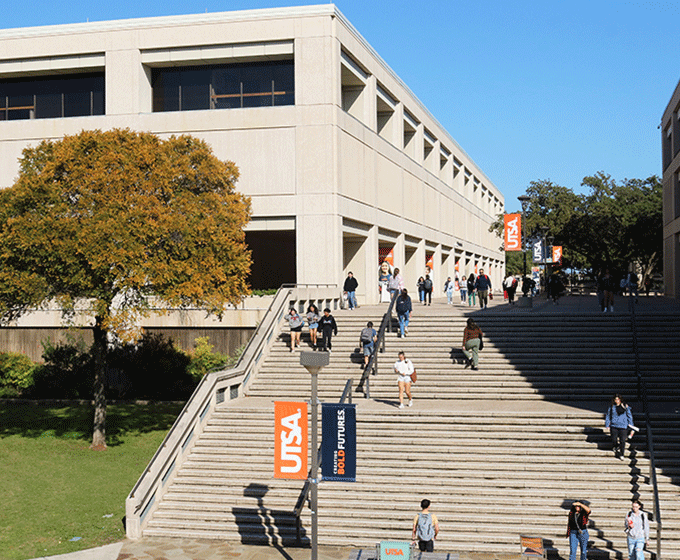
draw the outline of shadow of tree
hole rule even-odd
[[[26,402],[4,402],[0,408],[0,438],[16,435],[30,438],[51,437],[89,441],[92,435],[93,419],[93,406],[89,403],[64,405],[45,402],[30,401]],[[182,403],[151,403],[145,404],[112,404],[107,407],[107,444],[113,446],[121,444],[125,436],[129,435],[169,430],[184,406]]]

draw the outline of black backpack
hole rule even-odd
[[[432,285],[432,280],[428,278],[428,279],[425,280],[424,285],[425,290],[429,291],[432,290],[433,284]]]

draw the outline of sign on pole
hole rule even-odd
[[[539,263],[543,262],[543,241],[539,239],[533,242],[532,247],[533,251],[533,262],[537,262]]]
[[[517,214],[506,214],[504,217],[504,232],[505,234],[504,239],[505,251],[522,251],[521,218],[521,214]]]
[[[557,263],[561,265],[562,263],[562,246],[553,246],[552,249],[552,257],[553,263]]]
[[[380,560],[410,560],[411,543],[409,542],[381,541],[380,544]]]
[[[306,479],[308,475],[307,457],[308,453],[308,429],[307,402],[286,402],[276,401],[275,406],[275,446],[274,477],[284,479]]]
[[[324,480],[328,480],[352,482],[356,482],[356,404],[344,404],[322,403],[322,476]]]

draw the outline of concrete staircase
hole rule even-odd
[[[319,492],[319,543],[368,547],[381,540],[409,540],[412,519],[423,496],[431,499],[441,525],[438,550],[518,554],[518,534],[539,534],[550,541],[554,555],[568,555],[568,543],[564,535],[568,505],[572,499],[588,500],[593,510],[590,534],[595,556],[625,558],[624,516],[633,496],[639,496],[649,512],[653,505],[644,429],[625,462],[614,459],[603,425],[603,412],[612,393],[636,395],[630,324],[622,316],[579,316],[474,312],[486,336],[479,372],[464,368],[459,350],[465,317],[459,310],[433,306],[420,315],[418,307],[405,340],[390,334],[380,358],[378,375],[371,378],[371,400],[357,399],[358,482],[354,483],[322,482]],[[176,475],[143,533],[147,536],[179,536],[289,545],[296,541],[295,520],[291,513],[303,483],[273,479],[273,400],[308,400],[310,375],[300,366],[298,353],[289,353],[287,333],[283,333],[248,390],[250,397],[227,402],[217,410]],[[670,412],[652,416],[662,498],[664,558],[680,558],[679,472],[676,466],[680,451],[680,415]],[[329,366],[319,375],[320,400],[336,403],[348,377],[357,382],[361,374],[358,335],[368,319],[378,325],[381,309],[335,313],[339,328]],[[402,348],[415,363],[419,377],[414,389],[414,407],[398,410],[392,364]],[[303,515],[302,543],[309,541],[309,509]]]

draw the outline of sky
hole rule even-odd
[[[680,78],[680,2],[641,2],[622,0],[475,0],[425,0],[421,2],[398,0],[336,0],[337,7],[504,195],[507,212],[519,209],[517,197],[523,194],[531,181],[548,180],[581,193],[582,178],[603,170],[617,180],[662,175],[660,119]],[[291,0],[177,1],[122,0],[114,2],[71,0],[65,4],[36,0],[0,11],[0,28],[6,28],[314,4],[323,2]]]

